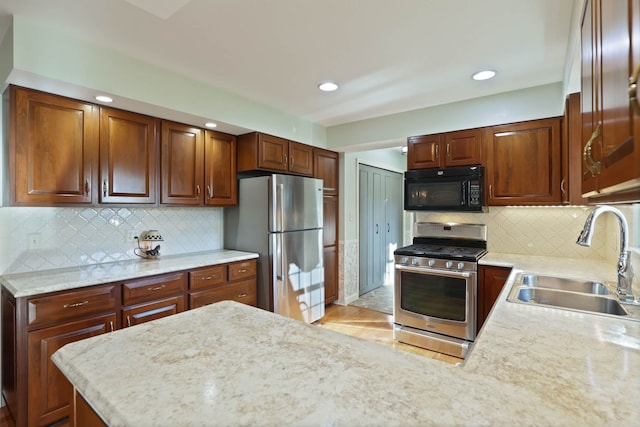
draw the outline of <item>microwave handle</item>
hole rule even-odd
[[[461,190],[462,196],[460,205],[464,207],[467,203],[467,194],[468,186],[470,185],[470,181],[463,181],[461,184]]]

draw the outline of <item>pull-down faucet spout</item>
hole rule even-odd
[[[632,290],[632,283],[634,275],[630,260],[630,252],[628,246],[628,224],[622,212],[616,208],[608,206],[598,206],[587,217],[584,227],[579,236],[576,243],[582,246],[590,246],[594,231],[594,225],[596,220],[602,213],[609,212],[615,215],[618,220],[620,229],[620,251],[618,263],[618,277],[616,293],[621,302],[634,302],[634,296]]]

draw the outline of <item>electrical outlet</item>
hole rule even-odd
[[[126,238],[126,242],[130,242],[134,240],[137,235],[137,234],[135,230],[128,230],[126,233],[125,240]]]
[[[27,245],[29,250],[38,249],[41,247],[41,234],[39,233],[29,233],[28,236],[28,241]]]

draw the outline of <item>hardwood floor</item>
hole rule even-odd
[[[317,324],[322,327],[398,349],[427,357],[449,363],[454,364],[463,362],[463,360],[455,357],[435,352],[406,344],[394,342],[393,337],[393,320],[392,316],[381,312],[359,307],[351,306],[343,306],[336,304],[331,304],[326,307],[325,315]]]
[[[325,317],[315,324],[322,327],[377,343],[445,362],[455,364],[463,361],[462,359],[434,352],[414,346],[393,342],[393,322],[392,315],[364,308],[352,306],[343,306],[335,304],[331,304],[326,307]],[[0,427],[15,427],[11,417],[6,407],[1,407],[0,412]]]

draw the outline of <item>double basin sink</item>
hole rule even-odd
[[[602,282],[525,273],[518,274],[506,301],[528,304],[535,304],[565,309],[611,316],[628,316],[629,314],[617,299],[615,294]]]

